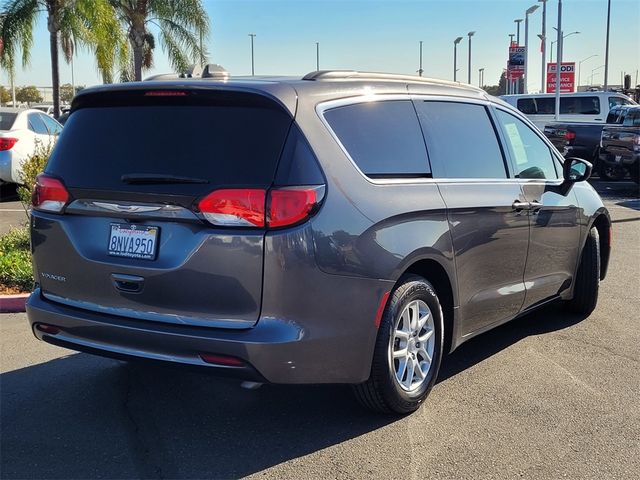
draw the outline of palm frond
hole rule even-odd
[[[37,17],[41,11],[41,6],[38,0],[12,0],[5,4],[2,12],[3,16],[2,22],[0,26],[0,39],[2,40],[3,50],[0,56],[0,66],[11,71],[15,68],[15,62],[21,52],[22,66],[28,66],[30,58],[30,51],[33,44],[33,31]]]

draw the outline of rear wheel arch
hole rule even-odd
[[[445,354],[450,351],[453,343],[454,321],[454,310],[455,300],[452,280],[447,271],[438,261],[431,259],[421,259],[408,266],[396,283],[400,284],[407,275],[417,275],[425,279],[432,284],[435,289],[441,304],[443,312],[444,334],[444,346],[443,351]]]

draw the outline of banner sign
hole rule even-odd
[[[508,74],[508,80],[516,80],[524,75],[525,65],[525,46],[513,45],[509,49]]]
[[[573,93],[575,90],[575,62],[562,62],[560,76],[560,93]],[[555,93],[556,89],[556,63],[547,63],[547,93]]]

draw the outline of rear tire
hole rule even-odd
[[[597,229],[594,226],[589,232],[585,245],[583,249],[574,287],[573,298],[566,303],[569,310],[576,313],[588,315],[594,310],[597,304],[600,278],[600,251],[599,234]]]
[[[624,179],[626,175],[626,171],[624,168],[612,165],[602,162],[599,168],[599,174],[600,178],[609,181],[620,181]]]
[[[422,277],[411,275],[402,278],[390,297],[382,317],[376,342],[370,377],[364,383],[353,386],[355,396],[363,406],[375,412],[404,414],[410,413],[418,409],[428,395],[436,381],[443,353],[443,316],[440,302],[433,286]],[[431,362],[427,361],[430,352]]]

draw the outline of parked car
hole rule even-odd
[[[561,300],[571,310],[586,315],[597,305],[599,282],[606,275],[610,249],[610,217],[600,198],[586,181],[592,167],[582,159],[563,159],[550,142],[518,110],[474,87],[407,76],[328,71],[311,73],[303,78],[173,79],[104,86],[83,90],[74,99],[71,114],[47,166],[35,188],[31,229],[36,286],[26,305],[35,337],[66,348],[125,359],[148,359],[197,367],[257,383],[351,383],[360,402],[375,411],[407,413],[418,408],[434,385],[443,356],[471,338],[552,301]]]
[[[606,119],[610,109],[618,105],[636,105],[632,99],[622,94],[616,93],[599,91],[601,92],[590,92],[568,93],[560,95],[560,116],[558,121],[574,123],[581,122],[593,122],[604,123]],[[541,130],[549,123],[555,121],[555,94],[536,94],[506,95],[501,98],[522,112]]]
[[[580,122],[576,123],[558,122],[551,122],[544,127],[544,133],[565,158],[572,157],[577,157],[589,160],[594,165],[594,170],[598,172],[601,178],[608,180],[622,180],[628,172],[618,164],[600,162],[600,153],[601,135],[604,127],[608,125],[622,124],[624,116],[620,114],[628,108],[635,108],[635,106],[628,105],[624,106],[620,105],[612,108],[607,116],[606,123]]]
[[[610,126],[609,124],[604,127],[601,134],[600,151],[600,157],[603,170],[617,170],[621,169],[628,172],[632,179],[639,184],[640,170],[640,106],[628,106],[620,108],[613,114],[617,116]]]
[[[52,118],[38,110],[4,107],[0,107],[0,183],[21,183],[21,167],[23,162],[34,153],[37,143],[47,144],[56,140],[63,127]]]

